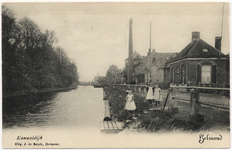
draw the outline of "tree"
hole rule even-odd
[[[106,74],[106,79],[107,83],[114,84],[118,83],[118,80],[122,78],[121,77],[120,71],[117,66],[113,65],[111,65],[108,70]]]
[[[3,5],[2,10],[2,68],[3,74],[2,72],[3,78],[3,91],[15,89],[15,83],[16,85],[14,78],[18,75],[16,72],[15,67],[16,69],[18,65],[16,59],[17,61],[16,50],[15,34],[16,28],[16,22],[13,13],[7,8]]]
[[[99,76],[97,79],[98,82],[100,86],[104,87],[106,84],[106,78],[103,76]]]
[[[56,37],[54,31],[45,30],[45,32],[41,31],[37,24],[28,18],[24,18],[17,22],[15,20],[13,13],[3,5],[2,14],[2,50],[3,82],[3,92],[16,91],[31,91],[43,88],[66,87],[75,85],[78,83],[79,77],[76,64],[69,59],[65,52],[62,48],[58,48],[59,54],[56,48],[54,48],[53,44],[58,41]]]

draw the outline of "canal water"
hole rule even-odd
[[[33,95],[14,97],[3,99],[3,128],[31,128],[36,127],[40,128],[53,127],[74,127],[78,128],[83,127],[91,127],[96,126],[103,117],[104,112],[103,97],[102,88],[95,88],[88,86],[79,86],[77,89],[66,92],[52,93],[44,93]]]
[[[104,117],[104,110],[103,93],[102,88],[94,88],[90,86],[79,86],[77,89],[65,92],[51,93],[47,93],[16,97],[4,98],[2,105],[3,109],[2,118],[3,123],[2,126],[2,148],[19,148],[23,149],[28,148],[166,148],[195,147],[202,146],[198,143],[199,139],[199,133],[182,133],[177,131],[170,133],[164,133],[166,132],[151,134],[125,130],[117,134],[105,134],[100,132],[100,123]],[[223,136],[223,141],[217,142],[205,142],[203,146],[219,147],[225,147],[230,141],[230,136],[229,132],[214,131],[213,133],[208,132],[204,134],[210,134],[217,137],[219,133]],[[42,136],[42,139],[38,140],[18,140],[18,136],[25,137]],[[52,143],[56,145],[46,145],[46,143]]]

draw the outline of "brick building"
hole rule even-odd
[[[200,38],[200,32],[192,32],[192,39],[190,43],[179,53],[159,53],[154,50],[152,51],[149,49],[147,56],[142,56],[136,52],[133,52],[132,27],[132,19],[130,19],[129,24],[129,53],[128,57],[125,61],[125,68],[122,72],[122,83],[133,84],[140,84],[157,83],[161,86],[166,88],[170,86],[175,86],[179,85],[184,86],[214,86],[221,87],[227,84],[229,87],[229,55],[224,55],[221,51],[221,37],[215,37],[215,47],[211,46]]]
[[[192,85],[203,86],[201,85],[208,86],[222,86],[222,84],[229,83],[229,55],[224,55],[221,51],[221,37],[215,37],[215,47],[211,46],[200,38],[200,32],[192,32],[192,41],[179,53],[171,60],[167,64],[165,68],[164,74],[164,80],[168,82],[173,86],[178,85],[187,86]]]
[[[123,71],[124,75],[123,75],[125,79],[126,82],[127,80],[127,83],[135,84],[136,83],[136,79],[135,74],[139,74],[143,71],[139,70],[139,72],[137,68],[135,71],[135,67],[139,65],[136,64],[142,63],[141,62],[143,58],[139,53],[135,52],[133,52],[131,56],[131,58],[130,58],[128,57],[125,61],[125,70]],[[127,72],[128,72],[129,69],[131,72],[131,74],[124,74]],[[129,58],[130,60],[131,59],[131,63],[129,63]],[[128,77],[129,75],[131,76],[129,77]],[[129,79],[130,78],[130,81]]]
[[[176,53],[157,53],[154,49],[152,52],[148,52],[147,56],[141,56],[139,53],[135,52],[131,55],[132,61],[133,66],[129,64],[129,62],[128,57],[125,61],[125,68],[122,73],[122,74],[127,82],[128,84],[128,78],[126,73],[129,68],[129,65],[132,69],[133,67],[133,72],[131,78],[132,81],[129,83],[134,84],[140,84],[157,83],[161,84],[166,83],[170,84],[169,83],[164,81],[165,77],[166,62],[172,58],[176,56]]]
[[[128,57],[125,61],[125,67],[122,72],[123,79],[122,77],[121,82],[123,83],[132,84],[136,84],[161,83],[165,83],[164,79],[165,74],[164,72],[166,69],[166,62],[176,55],[175,53],[157,53],[154,49],[152,52],[149,48],[149,51],[146,56],[142,56],[136,52],[133,52],[133,48],[132,29],[133,20],[131,18],[129,21],[129,50]]]
[[[157,53],[153,48],[153,51],[149,52],[148,53],[146,57],[142,57],[142,59],[136,63],[135,63],[134,67],[135,71],[135,76],[136,82],[137,84],[160,83],[164,83],[164,72],[167,60],[168,60],[176,55],[175,53]]]

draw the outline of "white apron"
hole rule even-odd
[[[149,87],[146,97],[146,100],[153,99],[154,99],[152,87]]]
[[[154,99],[157,101],[162,101],[162,97],[160,95],[160,90],[162,89],[158,88],[155,88],[154,91]]]
[[[135,103],[133,99],[133,95],[127,95],[127,101],[125,107],[126,110],[135,110],[136,108],[136,107]]]

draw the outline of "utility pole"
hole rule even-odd
[[[151,50],[151,20],[150,22],[150,52]]]
[[[222,12],[222,16],[221,29],[221,39],[222,41],[223,27],[224,13],[224,2],[223,5]],[[218,57],[219,61],[219,65],[218,69],[219,71],[218,72],[218,76],[220,76],[221,62],[221,52],[219,52],[219,59]],[[221,44],[221,43],[220,42],[220,44]],[[220,48],[220,50],[221,50],[221,49]]]
[[[150,22],[150,46],[148,54],[148,66],[147,77],[147,81],[148,85],[151,79],[151,69],[150,71],[151,67],[151,55],[150,57],[151,53],[151,20]]]

